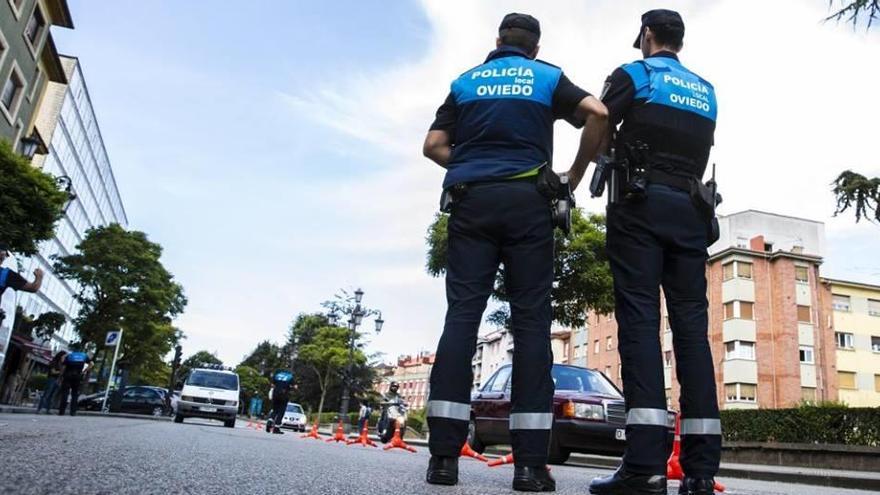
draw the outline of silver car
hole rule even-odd
[[[295,403],[288,403],[282,421],[282,427],[289,428],[297,431],[304,432],[306,428],[307,419],[301,406]]]

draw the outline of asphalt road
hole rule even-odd
[[[428,455],[423,447],[416,453],[340,445],[299,438],[299,434],[272,435],[246,428],[241,420],[234,430],[210,421],[190,420],[181,425],[170,422],[120,418],[39,416],[22,414],[0,414],[0,494],[158,494],[181,493],[204,494],[367,494],[416,493],[420,495],[511,494],[512,466],[491,468],[472,460],[461,460],[460,485],[453,487],[434,487],[423,482]],[[741,480],[723,479],[730,494],[781,495],[810,493],[816,495],[866,495],[873,492]],[[609,471],[569,466],[552,467],[560,494],[586,494],[589,479]],[[677,493],[673,482],[669,494]]]

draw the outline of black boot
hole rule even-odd
[[[646,475],[627,472],[622,465],[616,472],[609,476],[594,479],[590,485],[590,493],[596,495],[666,495],[667,491],[667,480],[665,476],[659,475]]]
[[[514,475],[512,487],[516,491],[539,492],[554,492],[556,488],[556,483],[546,466],[539,467],[519,466],[515,466],[514,471]]]
[[[426,481],[431,484],[442,485],[456,485],[458,481],[458,457],[449,457],[432,455],[429,461],[429,465],[426,475]]]
[[[702,479],[685,477],[680,484],[679,495],[711,495],[715,494],[714,487],[715,484],[714,479]]]
[[[272,432],[272,433],[277,434],[282,434],[284,433],[279,427],[275,426],[274,425]]]

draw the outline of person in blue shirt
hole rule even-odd
[[[721,452],[721,432],[712,357],[707,336],[708,329],[705,268],[708,247],[712,242],[715,199],[701,201],[702,180],[714,140],[717,107],[714,86],[679,62],[678,54],[682,48],[685,28],[680,14],[669,10],[653,10],[644,14],[634,48],[640,49],[644,58],[616,69],[608,78],[601,98],[609,109],[611,126],[618,127],[613,145],[616,153],[630,160],[610,197],[616,197],[607,208],[607,249],[613,275],[624,395],[627,407],[625,452],[621,466],[613,475],[594,480],[590,486],[591,494],[665,494],[667,490],[666,464],[671,446],[667,442],[669,425],[660,341],[660,286],[668,309],[681,392],[681,462],[685,476],[678,492],[683,495],[712,495]]]
[[[431,376],[427,415],[430,428],[430,458],[426,478],[430,484],[453,485],[458,482],[458,456],[466,440],[470,416],[471,362],[481,321],[501,263],[504,267],[504,286],[509,297],[514,345],[510,429],[515,462],[513,489],[524,491],[554,491],[555,483],[546,466],[553,415],[551,409],[554,387],[551,375],[552,357],[550,348],[551,292],[554,276],[554,240],[550,198],[538,191],[538,179],[552,174],[554,121],[562,118],[578,127],[587,119],[601,123],[588,141],[593,148],[582,147],[569,175],[580,176],[595,153],[607,127],[607,111],[599,100],[571,82],[560,68],[537,59],[541,29],[537,18],[513,12],[502,19],[494,51],[479,65],[462,73],[451,85],[449,94],[439,109],[423,144],[424,155],[446,170],[443,187],[452,204],[441,204],[449,212],[446,281],[448,309]]]
[[[266,425],[266,431],[277,434],[283,434],[280,428],[289,400],[290,391],[293,386],[293,373],[288,370],[283,370],[279,369],[273,374],[272,387],[269,394],[272,401],[272,413],[270,418]]]
[[[11,255],[9,245],[4,242],[0,242],[0,300],[7,288],[17,291],[35,293],[40,289],[44,277],[44,273],[42,269],[38,268],[34,269],[34,280],[30,282],[17,272],[9,268],[3,268],[2,266]],[[6,315],[0,309],[0,322],[1,324]]]
[[[62,372],[62,381],[59,411],[60,416],[64,416],[68,402],[68,395],[70,400],[70,416],[76,416],[78,405],[77,403],[82,379],[88,372],[92,361],[89,355],[79,350],[73,350],[64,358],[64,366]]]

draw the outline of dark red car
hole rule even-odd
[[[623,396],[613,383],[598,371],[575,366],[555,364],[552,369],[552,376],[556,387],[553,402],[554,423],[551,436],[549,462],[553,464],[565,463],[572,452],[605,455],[622,455],[625,444],[625,429],[626,417]],[[471,418],[468,441],[472,448],[481,453],[488,445],[510,445],[509,429],[511,365],[505,365],[497,370],[481,389],[472,395]],[[673,442],[675,413],[669,410],[669,443]]]

